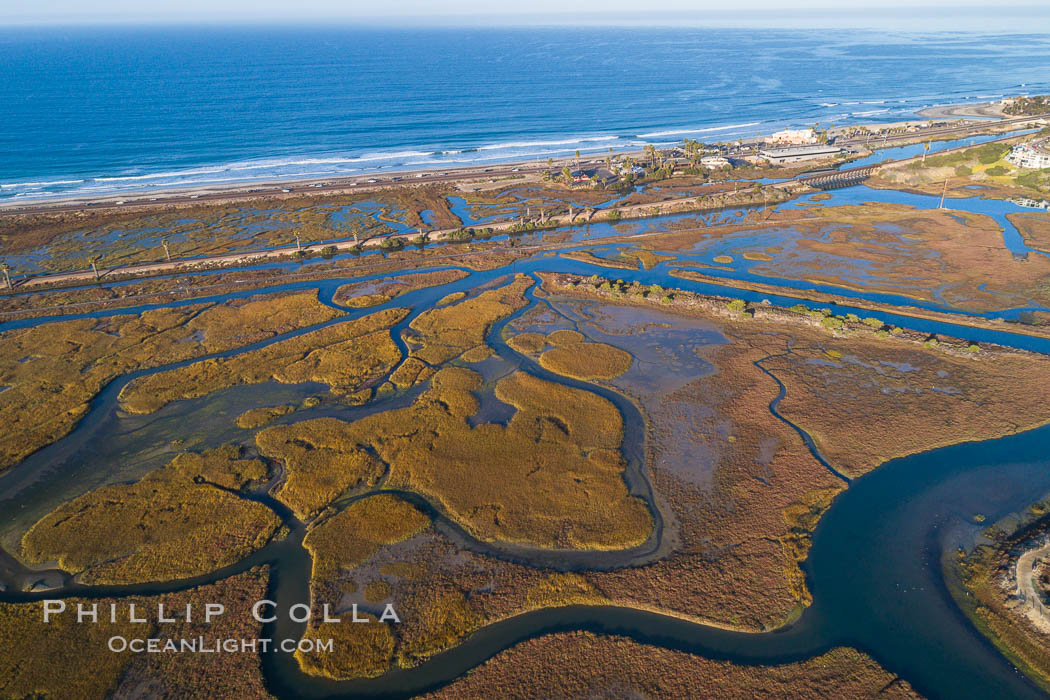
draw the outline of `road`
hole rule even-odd
[[[100,270],[97,275],[91,270],[66,273],[44,274],[13,279],[16,288],[27,289],[46,286],[50,288],[96,282],[118,275],[140,277],[177,272],[186,272],[244,264],[294,256],[298,250],[296,244],[264,250],[246,251],[162,262],[142,263]],[[633,205],[616,209],[624,219],[645,217],[657,213],[668,213],[683,204],[696,200],[694,196],[648,204]],[[832,172],[800,176],[772,184],[773,188],[784,189],[826,178],[847,178],[851,175],[867,176],[876,166],[867,166],[859,168],[842,169]],[[560,215],[550,217],[545,224],[550,227],[586,223],[587,211],[593,216],[594,210],[580,210],[572,216]],[[331,243],[303,245],[302,250],[309,253],[319,253],[324,247],[332,247],[339,251],[351,250],[357,244],[351,240]],[[439,242],[460,228],[427,231],[430,241]],[[505,173],[516,174],[526,172],[525,168],[514,169],[479,171],[486,176],[497,177]],[[515,226],[515,220],[486,224],[486,228],[502,231]],[[386,236],[365,239],[361,244],[366,247],[379,247]],[[440,181],[461,180],[465,177],[463,171],[445,176],[436,176]],[[921,155],[883,163],[897,165],[919,160]],[[199,197],[196,201],[212,199],[229,199],[229,194],[225,193]],[[325,192],[326,188],[303,186],[294,191]],[[961,146],[938,152],[938,156],[964,150],[971,146]],[[741,206],[745,203],[730,203],[718,208]],[[263,196],[259,190],[249,195],[254,197]],[[69,205],[74,209],[84,209],[82,205]],[[995,141],[1007,140],[1014,137],[1005,136]],[[331,189],[345,189],[332,184]],[[547,166],[535,166],[539,170],[544,170]],[[1019,121],[1031,121],[1027,116]],[[60,210],[52,207],[45,211]],[[120,206],[135,206],[129,203]]]
[[[322,181],[259,184],[246,189],[242,187],[209,191],[196,188],[193,192],[162,194],[154,196],[128,196],[124,198],[114,195],[99,201],[70,201],[59,203],[18,206],[0,203],[0,216],[35,214],[67,211],[142,208],[181,204],[227,201],[272,197],[365,192],[396,185],[447,183],[483,178],[494,179],[539,174],[551,168],[545,163],[526,162],[501,164],[486,168],[473,166],[464,168],[444,170],[439,173],[419,172],[400,172],[387,175],[365,175],[355,178],[329,179]],[[1019,125],[1033,121],[1037,117],[1015,117],[991,122],[978,123],[924,130],[921,134],[910,133],[883,139],[857,139],[836,141],[834,145],[845,147],[879,147],[899,141],[962,135],[979,132],[988,126]],[[558,159],[553,167],[560,168],[572,159]],[[591,159],[583,161],[589,165],[603,161]]]

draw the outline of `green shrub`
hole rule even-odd
[[[991,176],[999,176],[1007,174],[1008,171],[1006,167],[1000,165],[992,167],[986,170],[986,173]]]
[[[972,170],[969,166],[965,165],[958,165],[955,170],[955,174],[958,176],[963,177],[972,175]]]
[[[322,258],[326,259],[330,259],[334,257],[337,253],[337,248],[334,246],[326,246],[321,249],[320,254]]]
[[[1015,183],[1021,186],[1033,189],[1040,189],[1041,181],[1041,173],[1038,171],[1032,171],[1017,176],[1013,179]]]
[[[732,311],[738,312],[742,312],[746,309],[747,305],[745,300],[739,299],[734,299],[728,302],[727,307]]]
[[[473,233],[470,231],[461,229],[456,231],[450,232],[445,239],[452,242],[470,242],[473,238]]]
[[[1002,159],[1012,149],[1009,145],[994,143],[988,143],[976,148],[978,161],[983,164],[988,165],[996,162]]]
[[[821,320],[821,324],[827,329],[833,331],[842,329],[844,325],[843,321],[841,318],[833,316],[826,316]]]
[[[382,239],[380,244],[380,248],[385,251],[393,251],[402,250],[406,244],[405,238],[395,236]]]
[[[867,317],[863,319],[863,323],[868,326],[873,328],[878,329],[882,328],[884,324],[880,319],[873,317]]]

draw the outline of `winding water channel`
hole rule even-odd
[[[852,482],[819,522],[804,569],[814,602],[797,621],[782,630],[760,634],[733,632],[663,615],[612,606],[578,606],[527,613],[483,628],[458,646],[411,670],[396,670],[374,680],[339,682],[304,675],[290,654],[265,654],[262,667],[270,690],[281,698],[402,697],[442,686],[519,641],[558,631],[581,630],[625,635],[639,641],[743,664],[772,664],[806,659],[838,645],[860,648],[929,697],[1043,697],[1043,692],[1021,675],[972,626],[949,595],[943,562],[977,533],[972,515],[982,513],[991,521],[1020,510],[1050,490],[1050,426],[1010,437],[949,447],[893,461]],[[117,394],[132,379],[204,359],[198,359],[125,375],[106,386],[73,432],[0,475],[0,540],[9,551],[25,528],[59,504],[102,484],[136,478],[164,463],[163,453],[122,466],[122,457],[135,445],[158,443],[188,425],[201,426],[203,447],[246,438],[226,421],[208,421],[209,410],[237,409],[300,398],[319,391],[319,385],[237,387],[200,399],[176,402],[148,417],[125,416],[117,411]],[[56,573],[29,572],[7,554],[0,555],[0,601],[16,602],[70,596],[158,595],[220,580],[260,564],[271,565],[270,595],[284,609],[309,600],[310,557],[301,545],[306,528],[282,506],[263,494],[254,494],[285,520],[291,534],[233,565],[194,579],[132,586],[84,586]],[[650,270],[614,270],[556,256],[532,258],[437,287],[407,293],[385,305],[352,311],[326,325],[343,322],[393,306],[413,307],[413,312],[392,331],[404,353],[401,333],[414,317],[450,293],[498,283],[512,273],[561,272],[610,275],[624,279],[789,306],[799,303],[795,298],[755,293],[669,276],[666,264]],[[645,467],[645,426],[637,407],[617,391],[551,374],[504,343],[503,328],[542,301],[532,291],[527,308],[493,326],[488,340],[504,363],[552,381],[598,393],[615,404],[623,416],[627,484],[633,493],[654,502]],[[611,568],[649,561],[661,555],[662,523],[654,506],[657,525],[649,541],[631,551],[606,553],[557,553],[478,543],[419,496],[405,495],[434,518],[435,526],[459,545],[513,561],[568,570]],[[879,313],[890,324],[1050,354],[1050,339]],[[348,282],[390,277],[386,274],[287,284],[178,302],[59,317],[98,317],[294,290],[317,290],[322,302],[331,305],[336,288]],[[329,414],[349,420],[410,403],[418,389],[357,407],[321,405],[278,420],[286,423]],[[835,195],[834,204],[857,200],[902,201],[930,207],[930,198],[856,188]],[[264,636],[295,639],[304,629],[283,615],[264,629]],[[952,200],[960,209],[979,210],[1008,225],[998,203]],[[215,356],[231,356],[319,328],[314,326]],[[52,322],[55,317],[0,323],[0,331]],[[893,303],[899,299],[855,291],[844,296]],[[56,587],[48,591],[22,592],[36,578]],[[830,469],[804,430],[792,424],[821,462]],[[580,246],[600,250],[601,231]],[[837,305],[836,312],[866,314],[863,309]],[[645,222],[652,229],[662,224],[660,219]],[[1007,230],[1006,246],[1017,243]]]

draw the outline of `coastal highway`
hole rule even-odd
[[[388,174],[371,173],[352,178],[331,178],[319,181],[284,182],[210,189],[202,187],[182,192],[165,190],[154,195],[108,196],[104,199],[89,201],[83,199],[21,205],[0,202],[0,217],[7,215],[26,215],[68,211],[141,208],[183,204],[232,201],[268,197],[295,196],[365,192],[396,185],[446,183],[484,179],[497,179],[539,174],[551,168],[544,161],[496,164],[490,167],[472,166],[442,170],[437,173],[427,171],[395,172]],[[878,138],[835,140],[834,145],[842,147],[884,147],[901,142],[970,134],[978,135],[989,127],[1021,126],[1040,117],[1012,117],[993,121],[987,120],[960,125],[927,129],[919,133],[907,133]],[[570,157],[554,160],[554,168],[559,169],[574,162]],[[604,161],[592,157],[581,162],[593,165]]]
[[[35,288],[53,288],[92,283],[119,275],[124,279],[128,276],[143,277],[241,265],[251,262],[292,256],[298,251],[295,245],[193,258],[135,264],[100,270],[97,276],[92,270],[63,273],[47,273],[11,278],[17,290],[26,291]],[[788,189],[800,185],[809,185],[810,181],[833,178],[865,177],[877,166],[860,167],[799,176],[772,184],[776,189]],[[670,213],[680,204],[694,200],[694,196],[617,208],[625,219],[651,216],[654,209],[660,214]],[[318,253],[323,247],[333,247],[338,251],[345,251],[356,245],[352,240],[331,243],[302,245],[303,252]],[[547,222],[552,226],[562,226],[586,222],[584,209],[578,211],[571,219],[566,215],[554,215]],[[434,242],[439,242],[459,228],[427,231],[427,236]],[[514,226],[515,221],[492,222],[485,227],[498,231]],[[495,177],[501,172],[522,173],[525,168],[512,168],[507,170],[490,169],[483,175]],[[442,180],[464,180],[462,172],[436,176]],[[379,247],[382,237],[374,237],[361,242],[366,247]],[[917,160],[922,156],[915,156],[879,164],[902,164]],[[938,155],[964,150],[971,147],[967,145],[941,151]],[[327,191],[323,188],[305,186],[297,189],[306,192]],[[718,208],[744,206],[743,202],[725,203]],[[214,194],[215,199],[228,199],[228,194]],[[387,183],[368,183],[373,187],[380,187]],[[261,196],[261,192],[255,191],[250,196]],[[1004,136],[1000,141],[1015,137]],[[547,166],[536,166],[540,171]],[[286,187],[278,191],[287,191],[291,189]],[[71,205],[75,210],[83,207]],[[205,199],[203,195],[194,201]],[[56,210],[48,207],[46,211]]]
[[[870,148],[882,148],[889,144],[894,144],[898,141],[925,141],[931,138],[965,135],[972,131],[975,137],[987,127],[1007,127],[1014,126],[1020,128],[1026,124],[1048,117],[1023,116],[995,120],[987,119],[963,125],[925,129],[920,133],[915,132],[889,135],[882,137],[871,137],[835,140],[834,145],[842,147],[864,146]]]

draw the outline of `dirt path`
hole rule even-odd
[[[1042,595],[1036,590],[1034,582],[1034,573],[1035,567],[1050,555],[1050,541],[1041,547],[1027,551],[1019,557],[1015,569],[1016,582],[1019,596],[1022,601],[1021,611],[1032,623],[1038,630],[1045,634],[1050,634],[1050,610],[1043,602]]]

